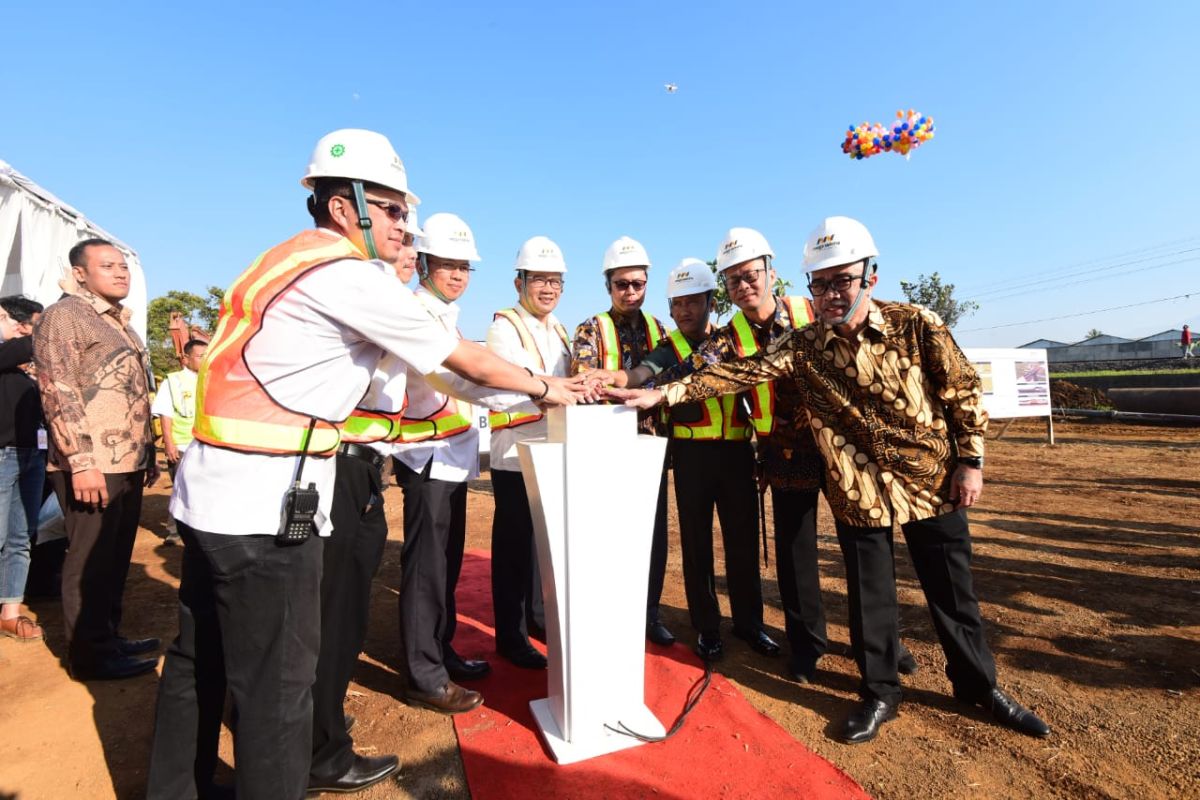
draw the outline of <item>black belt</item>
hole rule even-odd
[[[382,468],[387,458],[373,449],[359,444],[346,442],[341,444],[338,449],[338,454],[357,458],[366,462],[378,470]]]

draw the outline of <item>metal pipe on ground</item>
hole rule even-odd
[[[1054,408],[1052,413],[1056,416],[1071,416],[1092,418],[1111,419],[1115,421],[1135,421],[1169,423],[1200,426],[1200,415],[1192,415],[1128,412],[1109,410]]]
[[[1117,411],[1177,415],[1193,415],[1200,414],[1200,387],[1174,387],[1172,388],[1113,388],[1106,391]]]

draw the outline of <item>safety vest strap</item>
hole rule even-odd
[[[760,438],[769,436],[773,432],[775,419],[775,396],[773,382],[768,381],[756,385],[750,392],[750,421],[756,433]],[[744,357],[756,354],[759,348],[751,326],[744,313],[739,310],[729,322],[734,334],[735,344],[739,356]],[[811,323],[815,318],[808,299],[782,296],[776,299],[787,309],[790,323],[793,329],[800,329]]]
[[[750,437],[749,427],[737,421],[736,412],[737,395],[730,394],[699,401],[703,416],[700,421],[692,423],[683,423],[671,418],[671,437],[678,439],[746,441]],[[676,329],[670,332],[667,337],[679,361],[683,362],[691,356],[693,351],[690,343],[680,330]]]
[[[491,412],[488,417],[489,421],[489,427],[493,432],[536,422],[542,419],[544,415],[539,413],[521,413]]]
[[[525,321],[516,308],[508,308],[495,312],[494,319],[502,318],[508,321],[517,331],[522,347],[537,360],[541,374],[547,374],[547,368],[543,357]],[[569,353],[571,349],[569,336],[564,326],[557,321],[554,326],[554,330],[562,342],[565,349]]]
[[[473,423],[469,404],[461,404],[456,398],[448,397],[446,406],[435,415],[425,418],[404,418],[400,427],[399,439],[403,444],[434,440],[443,440],[462,433],[470,429]]]
[[[602,368],[611,371],[617,371],[622,369],[622,356],[620,344],[614,320],[609,312],[602,312],[595,317],[600,332],[601,348],[600,358]],[[653,315],[643,310],[642,313],[646,329],[648,351],[652,351],[666,335],[665,329]]]
[[[342,441],[360,444],[396,441],[400,436],[404,412],[388,413],[357,408],[340,426]]]

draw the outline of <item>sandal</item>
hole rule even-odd
[[[29,642],[43,639],[43,631],[42,627],[24,615],[9,619],[0,619],[0,634],[24,642]]]

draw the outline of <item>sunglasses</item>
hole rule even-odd
[[[612,285],[619,291],[626,291],[631,288],[635,291],[642,291],[645,287],[648,281],[640,279],[629,280],[625,279],[613,280]]]
[[[396,222],[407,221],[409,213],[407,208],[400,204],[386,201],[367,198],[366,201],[369,205],[374,205],[382,209],[391,221]]]

